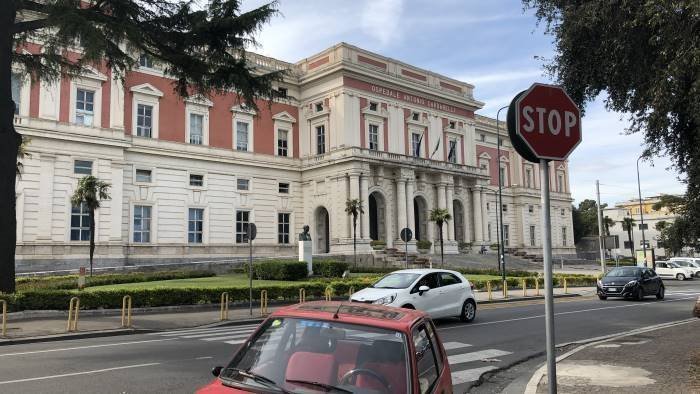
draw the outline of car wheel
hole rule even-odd
[[[476,309],[476,305],[474,301],[469,299],[464,302],[460,316],[460,320],[464,322],[470,322],[475,319]]]
[[[402,308],[407,309],[415,310],[415,307],[414,306],[410,304],[405,304],[407,305],[403,305]]]
[[[685,279],[685,275],[684,275],[680,273],[676,275],[676,279],[680,281],[686,280]]]
[[[634,295],[634,299],[637,301],[642,301],[644,297],[644,295],[643,291],[641,287],[638,287],[635,292]]]
[[[656,297],[659,301],[660,300],[664,299],[665,294],[665,290],[664,286],[660,286],[658,291],[656,295]]]
[[[599,294],[598,293],[598,298],[601,300],[607,300],[607,296]]]

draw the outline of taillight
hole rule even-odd
[[[474,287],[475,288],[473,283],[470,282],[470,288],[473,292],[474,291]]]

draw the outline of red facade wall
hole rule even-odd
[[[125,120],[125,132],[128,136],[132,134],[132,112],[134,109],[132,104],[133,98],[133,93],[129,90],[133,87],[141,84],[148,83],[163,92],[164,96],[160,98],[159,107],[159,139],[164,140],[178,142],[185,142],[185,105],[184,100],[174,93],[171,81],[164,78],[135,71],[130,73],[126,76],[125,89]],[[210,139],[211,137],[211,125],[210,127]]]
[[[498,152],[497,148],[489,147],[477,144],[476,146],[477,166],[481,158],[479,157],[482,153],[486,152],[491,158],[489,161],[489,168],[490,184],[494,186],[498,186],[499,176],[499,161],[497,157]],[[512,181],[510,174],[510,152],[506,150],[500,150],[501,157],[506,157],[509,161],[505,163],[507,170],[507,184],[502,186],[509,186]]]

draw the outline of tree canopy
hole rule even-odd
[[[597,205],[596,201],[591,199],[586,199],[579,203],[578,207],[572,205],[572,213],[574,236],[574,242],[577,243],[582,237],[589,236],[598,236]],[[602,209],[603,208],[607,207],[607,204],[601,204]]]

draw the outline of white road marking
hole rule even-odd
[[[595,348],[618,348],[622,346],[619,344],[603,344],[595,346]]]
[[[0,385],[26,382],[59,378],[82,375],[92,374],[106,372],[120,370],[138,368],[152,366],[156,365],[160,365],[162,363],[149,363],[145,364],[140,364],[109,368],[87,371],[54,375],[45,376],[30,378],[13,380],[5,381],[0,381]]]
[[[444,342],[443,345],[444,349],[447,350],[459,349],[460,348],[468,347],[472,346],[472,345],[459,342]]]
[[[203,357],[198,357],[194,359],[199,360],[211,359],[214,357],[212,356],[201,356]]]
[[[150,333],[147,335],[159,335],[163,336],[176,335],[181,335],[192,334],[202,332],[210,332],[230,330],[253,330],[258,326],[257,325],[253,326],[228,326],[224,327],[204,328],[197,329],[177,330],[162,332],[158,332]]]
[[[208,341],[221,341],[235,339],[245,339],[250,335],[246,334],[242,335],[238,334],[240,335],[234,335],[222,336],[210,338],[201,338],[201,340]]]
[[[20,352],[12,353],[0,354],[0,357],[14,356],[19,355],[38,354],[43,353],[58,352],[62,351],[77,350],[94,348],[109,347],[137,344],[168,341],[176,340],[178,338],[167,338],[165,339],[160,339],[139,341],[127,342],[114,343],[108,344],[92,345],[75,347],[68,348],[50,349],[34,351]]]
[[[451,373],[452,381],[452,385],[457,385],[462,384],[468,382],[477,381],[482,374],[489,371],[497,369],[493,366],[489,366],[487,367],[469,369]]]
[[[223,343],[235,345],[244,343],[245,341],[245,339],[242,339],[238,340],[226,341]]]
[[[197,338],[201,338],[213,336],[230,335],[246,335],[246,336],[253,332],[254,331],[248,330],[244,331],[221,331],[206,333],[201,333],[193,335],[184,335],[179,337],[189,339]]]
[[[461,354],[450,356],[448,356],[448,361],[451,366],[457,364],[465,363],[475,361],[497,357],[508,355],[513,353],[496,349],[487,349],[485,350]]]

